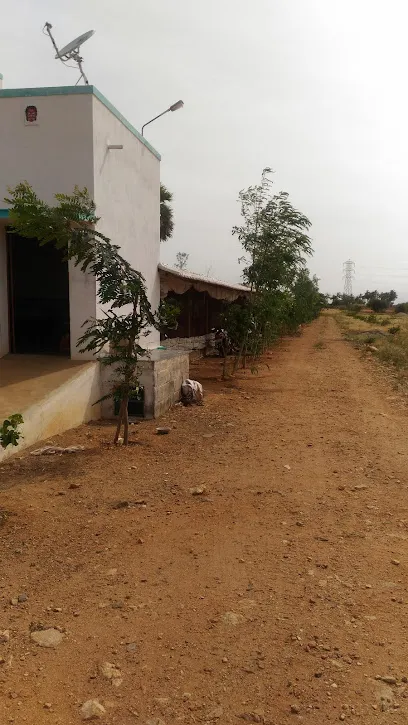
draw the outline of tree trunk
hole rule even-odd
[[[117,426],[114,439],[114,443],[117,444],[119,438],[123,419],[124,419],[124,410],[125,412],[124,404],[124,400],[122,400],[121,403],[119,411],[118,418]]]
[[[124,419],[124,445],[128,445],[129,441],[129,424],[128,409],[129,395],[125,395],[124,402],[125,402]]]

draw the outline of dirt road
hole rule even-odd
[[[208,392],[204,408],[173,410],[165,419],[173,427],[169,436],[156,436],[154,422],[133,427],[135,444],[126,450],[107,445],[112,429],[90,425],[58,439],[59,444],[83,443],[88,450],[69,457],[33,457],[27,454],[0,467],[0,507],[9,513],[0,530],[0,630],[9,630],[9,641],[0,644],[0,724],[69,725],[81,722],[80,706],[89,699],[99,700],[105,711],[100,722],[109,725],[197,723],[336,723],[406,723],[408,719],[408,463],[406,407],[368,363],[343,340],[332,317],[322,317],[298,337],[272,351],[257,375],[248,374],[229,387],[215,380],[214,363],[207,364],[199,373]],[[58,627],[64,637],[55,648],[42,648],[31,639],[30,630]],[[189,489],[204,486],[207,491],[193,496]]]

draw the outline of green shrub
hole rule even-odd
[[[408,365],[408,349],[399,345],[389,342],[382,345],[378,352],[378,356],[382,361],[393,365],[398,368],[406,368]]]
[[[10,445],[17,446],[20,438],[22,437],[19,429],[20,425],[24,422],[21,414],[13,414],[8,418],[4,420],[2,426],[0,426],[0,443],[1,447],[5,449]]]
[[[376,298],[369,300],[369,304],[371,308],[374,312],[379,313],[384,312],[388,307],[389,306],[387,301],[382,299]]]

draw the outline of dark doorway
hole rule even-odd
[[[37,240],[23,238],[13,233],[7,234],[10,325],[10,345],[12,353],[23,354],[53,354],[69,356],[69,290],[68,263],[64,258],[64,253],[50,243],[40,246]]]

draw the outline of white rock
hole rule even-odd
[[[190,488],[190,492],[193,496],[197,496],[205,494],[207,491],[207,490],[206,486],[197,486],[199,487]]]
[[[83,720],[86,720],[102,718],[106,711],[104,707],[96,700],[87,700],[82,706],[80,710],[81,715]]]
[[[228,625],[235,626],[244,621],[244,617],[240,614],[238,614],[232,611],[227,611],[222,617],[223,622]]]
[[[114,686],[119,687],[123,680],[122,674],[120,669],[114,664],[107,662],[103,662],[99,668],[102,676],[111,681]]]
[[[63,638],[63,634],[58,630],[53,628],[43,630],[35,631],[31,633],[31,639],[37,644],[42,647],[49,648],[55,648],[62,642]]]

